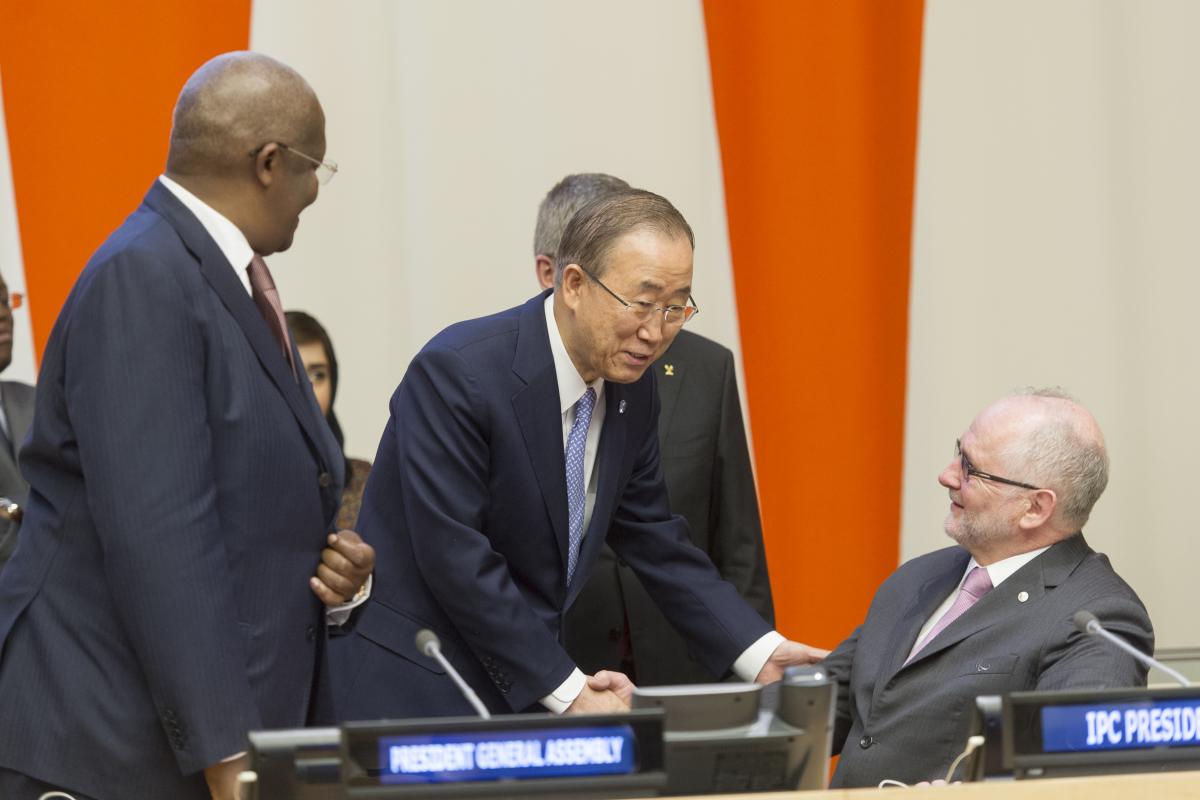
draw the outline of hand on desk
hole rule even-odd
[[[762,684],[771,683],[783,679],[784,668],[792,666],[801,666],[815,663],[828,656],[830,651],[812,647],[804,644],[788,640],[780,644],[773,652],[757,676],[755,682]]]
[[[362,540],[355,531],[343,530],[328,536],[328,546],[322,550],[320,563],[317,568],[315,577],[309,580],[312,591],[328,606],[338,606],[352,600],[372,573],[375,562],[375,554],[373,548]]]

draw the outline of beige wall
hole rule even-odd
[[[902,542],[904,558],[942,546],[946,496],[935,480],[957,436],[980,407],[1013,386],[1061,383],[1093,407],[1109,437],[1114,477],[1087,534],[1147,600],[1164,646],[1199,643],[1186,587],[1198,553],[1191,499],[1200,384],[1193,367],[1200,170],[1199,50],[1200,4],[1181,0],[928,0],[915,228]],[[321,92],[329,117],[329,152],[344,168],[304,220],[294,251],[272,260],[287,304],[318,314],[334,335],[345,371],[339,408],[352,454],[371,456],[386,417],[386,401],[416,348],[448,322],[519,302],[533,292],[530,245],[536,204],[546,189],[567,171],[609,171],[671,197],[698,229],[697,298],[704,309],[695,328],[737,349],[736,324],[701,9],[694,0],[596,3],[568,0],[316,3],[256,0],[252,44],[299,67]]]
[[[1186,0],[931,0],[927,3],[911,305],[902,550],[906,558],[947,543],[940,525],[949,503],[935,477],[950,458],[954,440],[984,404],[1018,386],[1060,384],[1092,407],[1106,433],[1112,461],[1111,483],[1085,532],[1094,548],[1105,551],[1149,606],[1162,646],[1196,645],[1200,638],[1191,598],[1200,546],[1197,521],[1200,372],[1197,368],[1200,283],[1200,47],[1200,4]]]
[[[372,457],[387,417],[387,402],[412,355],[437,331],[452,322],[514,306],[536,293],[531,245],[538,202],[556,181],[569,172],[605,171],[665,195],[685,214],[697,232],[695,296],[702,309],[693,329],[738,350],[722,187],[700,4],[691,0],[622,1],[601,3],[553,0],[400,2],[373,0],[338,3],[255,0],[251,45],[296,66],[315,86],[327,110],[329,154],[342,169],[305,215],[293,251],[271,259],[287,307],[309,309],[327,325],[337,348],[343,374],[337,406],[352,454]]]

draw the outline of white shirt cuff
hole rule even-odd
[[[586,677],[577,667],[562,684],[550,694],[540,699],[541,704],[545,706],[548,710],[556,714],[563,714],[582,692],[586,685]]]
[[[341,626],[348,620],[353,610],[367,601],[371,593],[373,582],[373,574],[368,576],[367,580],[353,599],[345,603],[326,608],[326,626]]]
[[[772,654],[779,645],[786,641],[785,637],[775,630],[765,634],[742,653],[735,661],[732,668],[733,672],[742,680],[746,682],[754,682]]]

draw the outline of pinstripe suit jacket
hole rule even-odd
[[[1081,534],[1062,540],[1024,566],[947,627],[908,664],[904,663],[924,622],[959,583],[970,557],[961,547],[951,547],[910,560],[888,578],[873,598],[866,621],[823,662],[840,682],[834,752],[842,751],[833,786],[873,786],[886,777],[911,782],[943,777],[956,755],[964,748],[976,695],[1017,691],[1145,685],[1147,671],[1137,661],[1103,641],[1076,631],[1071,617],[1082,608],[1094,612],[1107,626],[1146,653],[1153,653],[1153,632],[1146,610],[1135,592],[1114,572],[1106,556],[1091,550]]]
[[[304,724],[321,643],[323,608],[307,586],[336,510],[343,462],[306,381],[299,385],[235,272],[194,216],[157,182],[142,204],[93,256],[72,290],[52,332],[42,365],[32,433],[21,457],[31,494],[15,554],[0,579],[0,766],[101,799],[207,797],[201,768],[244,749],[246,730]]]

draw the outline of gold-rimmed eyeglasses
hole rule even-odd
[[[311,156],[283,142],[273,142],[281,148],[290,152],[313,164],[320,185],[327,185],[338,171],[338,165],[332,160],[321,160]],[[266,142],[248,153],[252,158],[257,156],[270,142]]]

